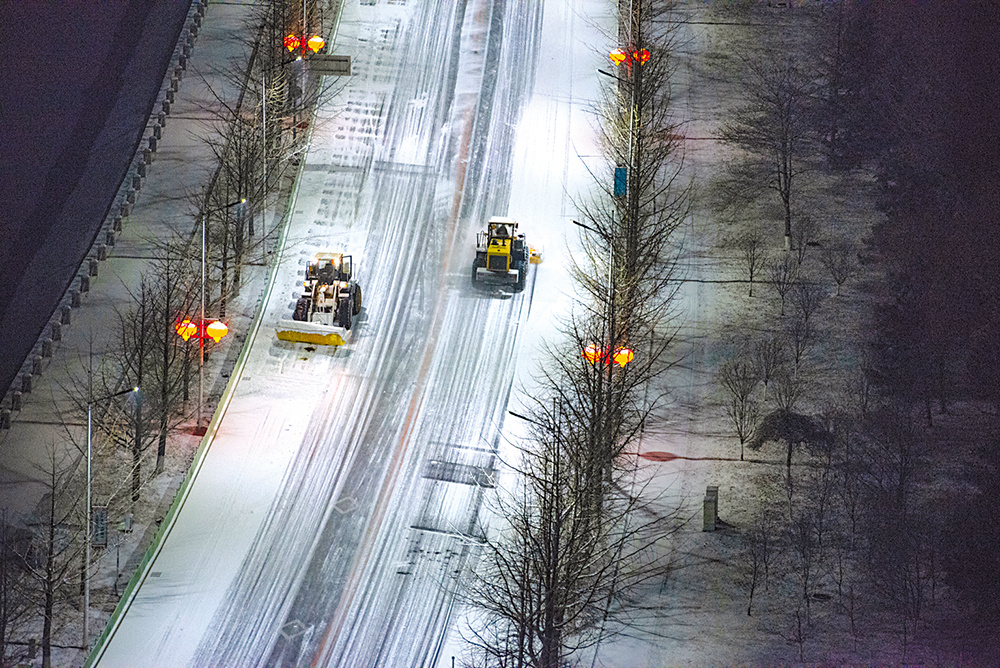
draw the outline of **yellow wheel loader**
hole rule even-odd
[[[472,268],[472,284],[485,283],[511,285],[518,291],[524,290],[530,252],[524,235],[517,232],[517,223],[513,218],[501,217],[494,217],[489,220],[486,230],[478,233],[476,255]]]
[[[316,254],[306,269],[303,294],[297,300],[291,320],[280,320],[276,337],[281,340],[320,345],[343,345],[347,340],[352,329],[354,317],[359,314],[362,304],[361,288],[353,278],[352,255],[325,252]]]

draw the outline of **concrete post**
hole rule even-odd
[[[71,325],[71,307],[65,304],[61,306],[61,318],[60,322],[64,325]]]
[[[61,341],[61,324],[57,322],[53,322],[50,326],[51,328],[51,337],[55,342]]]
[[[41,375],[42,371],[42,356],[37,355],[32,358],[32,375],[35,376]]]
[[[12,404],[11,411],[21,411],[23,406],[23,395],[22,391],[15,390],[12,394]]]
[[[89,292],[90,286],[90,277],[86,274],[82,274],[80,277],[80,292],[83,293]]]
[[[52,357],[53,353],[54,346],[52,338],[47,338],[43,340],[42,347],[42,355],[45,357]]]
[[[123,216],[119,215],[114,217],[113,224],[113,232],[120,232],[122,229],[122,217]]]
[[[105,242],[108,247],[114,247],[116,241],[115,236],[115,230],[107,230],[106,235]]]
[[[719,487],[716,485],[711,485],[706,487],[706,497],[710,496],[714,499],[715,511],[715,518],[714,516],[715,523],[718,523],[719,497]]]
[[[165,127],[167,113],[165,111],[161,111],[157,117],[157,122],[161,127]]]
[[[140,161],[137,166],[137,176],[144,178],[147,176],[147,166],[145,161]]]
[[[97,248],[97,261],[105,261],[107,258],[107,246],[104,244],[99,244]]]
[[[95,259],[92,258],[88,260],[89,266],[89,272],[88,272],[90,276],[94,277],[98,276],[99,262]]]
[[[158,123],[153,125],[152,130],[153,139],[154,138],[158,140],[162,138],[162,132],[161,127]]]
[[[148,165],[153,161],[153,153],[150,149],[146,148],[143,151],[143,162]]]
[[[166,92],[166,101],[170,103],[174,102],[175,95],[175,91],[172,89],[168,89]]]
[[[30,393],[32,390],[31,374],[27,373],[22,373],[21,378],[21,393],[23,394]]]
[[[716,515],[715,499],[710,496],[705,496],[704,499],[703,522],[703,531],[708,532],[714,532],[716,529],[716,525],[715,521]]]
[[[148,139],[148,145],[151,152],[155,153],[157,149],[157,138],[154,136],[150,136]]]
[[[132,181],[132,189],[136,191],[140,190],[142,186],[142,177],[137,174],[133,176]]]
[[[175,78],[171,78],[169,91],[173,93],[177,92],[179,88],[179,81]]]
[[[120,217],[124,218],[128,217],[131,209],[127,202],[120,205]]]
[[[80,294],[80,290],[75,289],[71,291],[71,306],[74,308],[78,308],[82,305]]]
[[[11,421],[11,411],[7,409],[2,409],[0,412],[0,429],[10,429]]]
[[[162,113],[169,115],[171,107],[171,102],[166,99],[162,101],[161,106]]]

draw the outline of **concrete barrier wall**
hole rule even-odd
[[[41,373],[51,363],[61,339],[62,327],[68,326],[72,320],[70,310],[80,306],[84,297],[90,290],[94,278],[99,277],[99,265],[113,253],[115,234],[128,224],[128,217],[139,196],[143,183],[149,172],[147,166],[153,162],[158,142],[162,137],[173,100],[195,45],[201,20],[205,13],[208,0],[193,0],[163,80],[141,141],[103,223],[90,250],[82,262],[74,279],[54,310],[49,323],[42,331],[0,403],[0,411],[8,411],[0,421],[0,430],[9,429],[20,413],[23,403],[31,389],[31,378]]]

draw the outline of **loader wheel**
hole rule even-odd
[[[522,261],[518,263],[517,267],[518,271],[518,277],[516,283],[516,291],[520,292],[524,290],[526,282],[526,273],[527,263]]]
[[[292,319],[296,321],[304,321],[308,320],[309,302],[309,298],[305,297],[301,297],[297,300]]]
[[[359,284],[355,284],[353,311],[353,315],[359,315],[362,305],[362,292],[361,288]]]
[[[352,312],[353,300],[347,298],[340,301],[338,308],[338,325],[346,330],[350,330],[352,325]]]

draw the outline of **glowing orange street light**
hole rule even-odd
[[[632,60],[639,63],[641,65],[646,63],[650,58],[650,52],[645,49],[641,49],[632,52]]]
[[[624,50],[620,49],[614,49],[609,55],[609,57],[616,66],[619,66],[628,59],[628,54]]]
[[[628,348],[618,348],[613,355],[613,361],[621,367],[623,367],[634,359],[634,354],[632,350]]]
[[[596,346],[594,345],[589,345],[583,349],[583,356],[591,365],[595,364],[604,357],[604,351]]]
[[[291,52],[300,47],[301,41],[297,35],[293,34],[290,34],[284,38],[284,46]]]
[[[175,330],[180,337],[185,341],[194,338],[202,340],[207,339],[211,339],[217,343],[228,334],[228,327],[220,321],[216,320],[203,320],[199,322],[194,322],[189,319],[185,319],[175,324]]]
[[[216,343],[219,343],[228,333],[228,328],[223,322],[216,320],[210,322],[205,329],[205,337],[210,338]]]
[[[196,335],[198,326],[189,319],[186,319],[176,324],[175,329],[178,335],[180,335],[185,342],[189,340],[191,337]]]
[[[313,52],[314,54],[319,52],[325,45],[325,40],[321,37],[317,35],[312,35],[314,36],[309,37],[306,43],[307,48]]]

